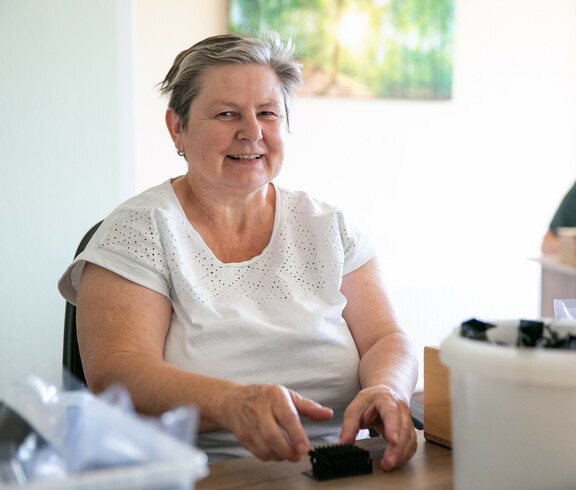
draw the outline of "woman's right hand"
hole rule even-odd
[[[309,441],[299,419],[299,415],[315,421],[324,421],[330,419],[333,415],[333,411],[299,395],[295,392],[280,385],[259,385],[239,385],[231,390],[226,399],[224,406],[224,426],[233,433],[241,444],[254,455],[264,461],[299,461],[302,456],[307,454],[309,450]]]

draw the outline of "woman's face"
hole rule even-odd
[[[179,120],[170,109],[167,114],[167,122],[177,148],[185,153],[189,168],[188,177],[193,184],[232,191],[253,192],[268,184],[280,172],[284,154],[284,143],[286,132],[286,117],[280,80],[271,68],[261,65],[251,64],[247,65],[228,65],[207,70],[202,77],[202,87],[198,96],[193,100],[190,109],[188,126],[184,129],[180,128]]]

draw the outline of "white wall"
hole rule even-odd
[[[109,0],[0,0],[0,333],[0,398],[11,382],[41,363],[61,361],[64,302],[56,290],[56,282],[71,258],[82,234],[121,199],[133,192],[132,142],[124,136],[132,125],[129,98],[125,99],[126,85],[130,83],[130,2]],[[130,177],[126,182],[126,168]]]
[[[560,199],[576,177],[576,2],[572,0],[456,0],[456,33],[453,100],[448,102],[364,101],[303,98],[298,101],[293,114],[290,149],[280,183],[306,189],[353,212],[375,234],[388,275],[389,287],[401,320],[420,348],[438,342],[453,325],[468,317],[499,318],[531,317],[538,314],[538,267],[527,259],[538,254],[539,241]],[[44,360],[60,360],[64,303],[54,285],[69,261],[81,234],[128,195],[186,170],[176,155],[163,122],[164,104],[153,86],[163,78],[176,53],[205,36],[224,32],[226,1],[178,0],[159,2],[152,0],[0,0],[0,246],[0,398],[9,383]]]
[[[136,189],[143,190],[170,178],[186,172],[185,160],[177,155],[164,121],[167,102],[159,93],[157,86],[164,78],[171,66],[176,55],[206,37],[226,33],[226,1],[220,0],[208,2],[201,0],[170,0],[160,2],[156,0],[138,0],[135,4],[135,21],[136,25],[135,54],[136,139],[137,163],[135,177]]]

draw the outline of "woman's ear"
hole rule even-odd
[[[168,108],[166,112],[165,120],[168,129],[175,145],[178,150],[184,150],[181,148],[182,138],[182,129],[181,122],[179,116],[175,113],[173,109]]]

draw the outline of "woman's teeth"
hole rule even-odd
[[[229,159],[230,158],[237,160],[253,160],[261,158],[262,155],[229,155]]]

